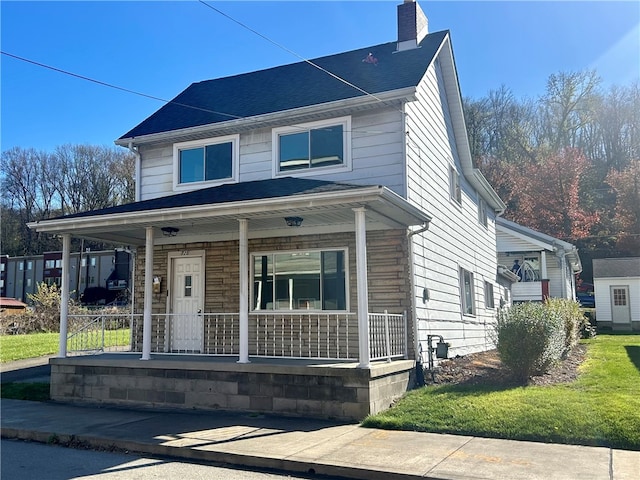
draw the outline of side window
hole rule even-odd
[[[461,302],[462,310],[464,315],[475,315],[474,286],[474,282],[473,273],[461,268],[460,269],[461,297]]]
[[[478,219],[479,223],[485,227],[489,226],[488,225],[487,205],[485,201],[479,196],[478,207]]]
[[[484,285],[485,307],[486,308],[491,309],[495,308],[493,284],[485,281]]]
[[[272,131],[274,176],[280,175],[312,173],[318,170],[329,171],[350,169],[350,118],[346,117],[329,121],[317,122],[289,127],[276,128]]]
[[[450,192],[451,198],[459,204],[463,203],[462,202],[461,190],[460,181],[460,176],[456,169],[450,166]]]
[[[174,144],[174,189],[189,188],[194,184],[203,183],[218,183],[237,180],[238,160],[239,155],[238,151],[239,137],[235,135],[225,137]]]

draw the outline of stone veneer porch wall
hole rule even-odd
[[[57,401],[108,405],[217,410],[236,410],[356,421],[389,408],[394,401],[414,385],[415,361],[409,360],[390,362],[376,362],[368,369],[357,369],[355,363],[326,365],[321,364],[307,365],[239,364],[234,361],[213,362],[158,358],[141,362],[138,355],[121,354],[51,359],[51,398]]]
[[[407,313],[409,330],[408,346],[414,345],[413,321],[411,317],[411,289],[408,240],[404,230],[367,231],[367,246],[369,311],[379,313],[385,311],[397,314]],[[168,263],[168,252],[205,250],[205,312],[228,313],[237,312],[239,308],[239,268],[238,241],[219,241],[155,246],[153,274],[163,279],[161,292],[153,294],[152,310],[154,314],[166,313]],[[304,235],[249,240],[249,252],[266,252],[342,248],[348,248],[350,311],[357,314],[357,282],[355,233],[347,232],[324,235]],[[135,280],[136,301],[135,310],[142,314],[144,301],[144,247],[138,249]],[[152,346],[164,345],[163,326],[153,323]],[[357,343],[349,348],[357,356]],[[142,335],[141,329],[137,334],[141,343]],[[410,346],[409,358],[413,358]]]

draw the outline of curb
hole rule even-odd
[[[214,451],[196,450],[192,448],[164,446],[128,440],[117,440],[89,436],[26,430],[11,428],[3,428],[1,434],[2,438],[37,442],[45,444],[62,445],[71,448],[82,446],[105,451],[127,453],[144,454],[186,460],[193,460],[237,467],[248,467],[307,475],[317,475],[359,480],[447,480],[440,477],[407,474],[319,463],[311,463],[281,458],[262,457]]]

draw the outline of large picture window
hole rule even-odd
[[[199,182],[221,182],[235,179],[237,159],[237,136],[229,136],[206,141],[187,142],[174,145],[174,182],[175,186],[187,185]]]
[[[274,129],[273,135],[275,174],[294,172],[309,172],[317,168],[336,169],[348,168],[350,163],[349,145],[350,131],[350,118],[344,118],[325,122],[317,122],[297,126]]]
[[[345,250],[332,250],[328,251],[307,251],[260,254],[253,255],[253,310],[347,310],[346,255]]]

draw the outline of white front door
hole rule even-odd
[[[202,314],[204,302],[203,263],[203,257],[176,257],[172,259],[171,318],[170,325],[171,351],[175,352],[196,353],[202,352],[204,335],[203,318]]]
[[[631,323],[629,295],[629,287],[626,285],[622,286],[611,286],[611,298],[612,318],[613,324],[622,324],[627,325]]]

